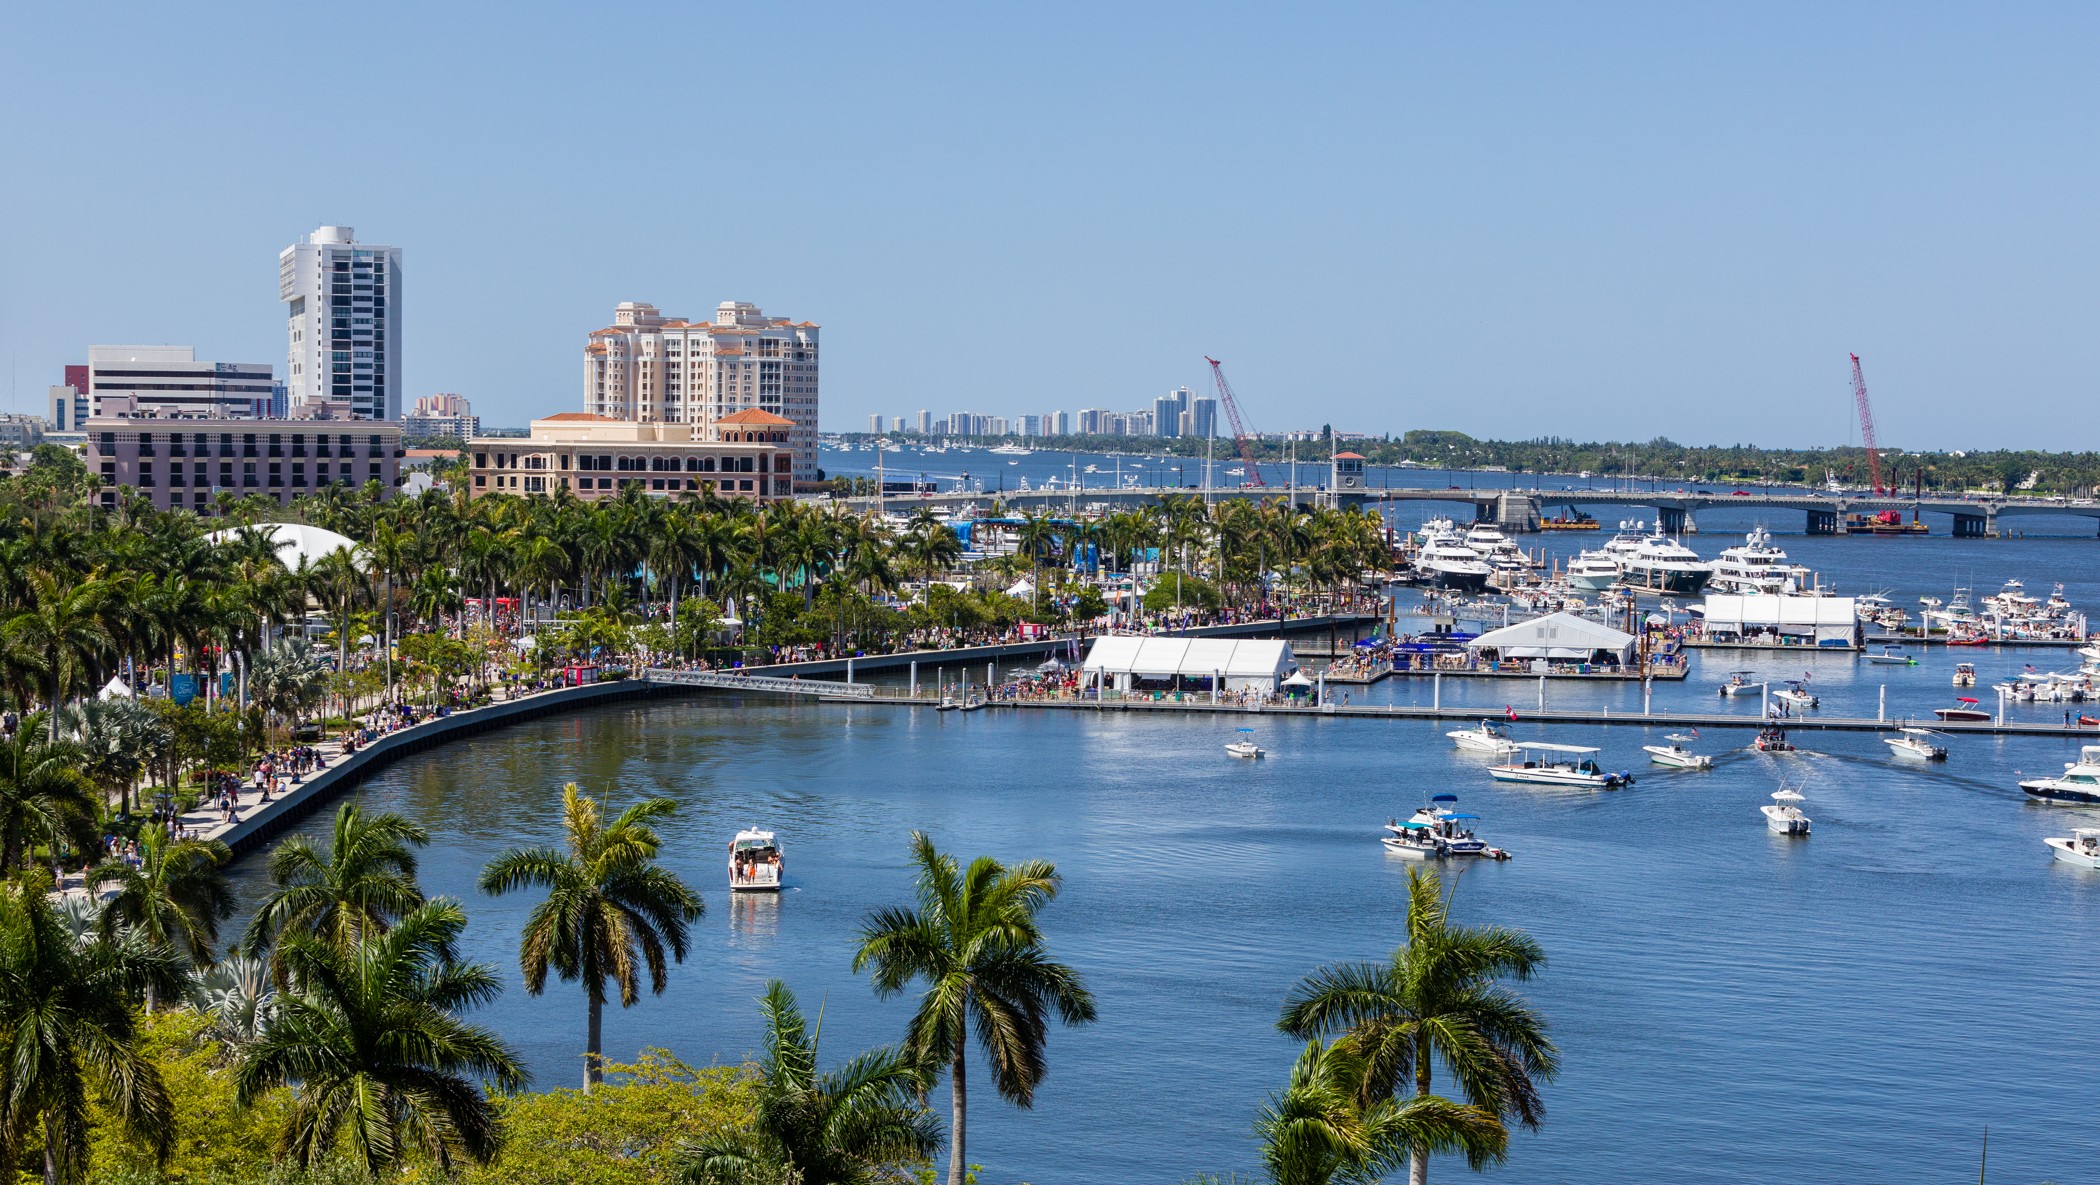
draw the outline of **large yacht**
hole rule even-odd
[[[1622,560],[1620,583],[1624,587],[1648,592],[1686,594],[1701,591],[1715,570],[1690,549],[1662,533],[1659,527],[1654,533],[1642,538],[1631,556]]]
[[[1619,563],[1608,552],[1601,550],[1585,550],[1569,562],[1565,570],[1565,579],[1570,586],[1585,591],[1601,591],[1609,588],[1618,581],[1620,570]]]
[[[1422,526],[1423,542],[1414,559],[1415,567],[1429,578],[1436,587],[1468,591],[1480,591],[1485,589],[1492,566],[1481,554],[1464,543],[1449,519],[1431,519]]]
[[[2089,804],[2100,803],[2100,745],[2086,745],[2081,747],[2079,761],[2066,765],[2063,775],[2027,780],[2019,783],[2022,790],[2030,796],[2047,802]]]
[[[1724,549],[1713,563],[1712,584],[1716,592],[1742,594],[1778,594],[1795,592],[1806,585],[1809,572],[1804,566],[1792,564],[1784,550],[1773,545],[1769,533],[1760,525],[1749,533],[1744,544]]]
[[[1531,566],[1527,556],[1493,523],[1477,523],[1464,534],[1463,543],[1476,552],[1497,570],[1527,571]]]

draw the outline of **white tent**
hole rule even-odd
[[[1860,629],[1855,598],[1768,595],[1715,595],[1707,597],[1701,607],[1708,638],[1728,640],[1757,635],[1776,636],[1803,644],[1838,646],[1857,646]]]
[[[1482,634],[1466,643],[1471,650],[1494,650],[1503,659],[1591,660],[1601,652],[1609,653],[1622,665],[1632,664],[1636,636],[1568,612],[1559,612],[1514,624]]]
[[[1279,640],[1248,640],[1110,635],[1094,638],[1082,665],[1082,685],[1127,692],[1137,689],[1143,682],[1207,689],[1214,677],[1225,690],[1275,691],[1282,680],[1298,668],[1289,643]]]
[[[358,549],[354,541],[338,533],[306,524],[279,523],[275,524],[257,524],[254,529],[262,531],[274,542],[278,556],[287,568],[296,569],[303,558],[310,565],[334,551],[348,549],[355,555]],[[205,538],[216,543],[238,540],[239,529],[228,529],[210,533]]]
[[[98,699],[107,700],[114,698],[134,698],[133,689],[120,677],[113,677],[110,681],[104,686],[98,694]]]
[[[1036,590],[1034,585],[1024,578],[1005,590],[1005,595],[1016,598],[1029,598],[1033,596]]]

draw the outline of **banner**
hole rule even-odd
[[[186,705],[196,698],[198,691],[198,683],[195,673],[175,673],[170,676],[170,697],[178,706]]]

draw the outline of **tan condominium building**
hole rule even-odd
[[[624,420],[593,413],[564,413],[532,421],[528,437],[478,437],[468,441],[472,495],[503,493],[521,496],[550,496],[563,489],[584,500],[615,498],[623,486],[634,485],[659,498],[711,490],[725,497],[740,497],[763,502],[792,498],[794,453],[789,442],[796,426],[786,418],[752,407],[726,415],[707,428],[696,424]]]
[[[757,408],[794,422],[788,442],[794,454],[794,479],[805,484],[816,481],[819,384],[818,325],[765,316],[755,304],[727,301],[720,304],[711,320],[693,321],[663,316],[653,305],[627,301],[617,306],[613,325],[591,332],[586,345],[585,410],[611,419],[651,423],[690,424],[704,430],[738,411]]]

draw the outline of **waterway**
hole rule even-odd
[[[466,955],[500,966],[508,989],[481,1017],[519,1045],[543,1085],[575,1081],[585,1022],[579,989],[556,982],[538,999],[523,993],[514,946],[531,898],[483,899],[472,888],[481,865],[506,847],[557,843],[559,786],[574,779],[613,804],[664,793],[686,804],[668,831],[667,864],[704,890],[709,911],[666,995],[608,1015],[605,1040],[615,1056],[656,1044],[697,1062],[745,1058],[760,1032],[753,1000],[775,975],[824,1012],[827,1061],[900,1036],[909,1000],[879,1000],[848,965],[867,911],[910,901],[906,835],[922,827],[951,852],[1055,860],[1067,887],[1043,918],[1054,951],[1084,973],[1100,1001],[1099,1024],[1052,1033],[1050,1074],[1031,1113],[997,1102],[973,1074],[972,1153],[989,1183],[1166,1181],[1255,1168],[1252,1119],[1297,1052],[1273,1027],[1279,1001],[1297,978],[1329,960],[1378,958],[1397,944],[1407,865],[1377,843],[1381,823],[1449,790],[1516,859],[1466,869],[1456,894],[1460,919],[1523,926],[1547,948],[1548,973],[1523,989],[1550,1019],[1565,1060],[1541,1131],[1516,1138],[1508,1172],[1532,1182],[1967,1179],[1989,1124],[1992,1180],[2083,1180],[2100,1154],[2100,1132],[2077,1071],[2100,1056],[2087,958],[2100,923],[2100,875],[2052,862],[2040,839],[2100,821],[2100,813],[2026,804],[2014,782],[2076,756],[2074,740],[1954,738],[1944,767],[1895,761],[1874,734],[1796,733],[1808,753],[1780,758],[1743,752],[1746,731],[1710,729],[1694,747],[1720,756],[1710,773],[1646,767],[1638,747],[1669,731],[1536,726],[1522,720],[1536,683],[1444,680],[1444,701],[1519,711],[1518,736],[1601,746],[1605,764],[1640,775],[1624,792],[1580,793],[1498,785],[1427,722],[994,710],[973,714],[690,696],[631,702],[523,724],[399,761],[360,791],[365,804],[416,816],[433,830],[423,882],[469,903]],[[1986,593],[2016,575],[2039,595],[2060,579],[2079,608],[2100,607],[2100,563],[2093,540],[1816,539],[1782,535],[1781,544],[1847,591],[1889,590],[1902,603],[1964,583]],[[1875,667],[1849,655],[1700,653],[1685,684],[1658,686],[1656,709],[1756,711],[1714,693],[1729,669],[1810,681],[1830,714],[1873,716],[1885,688],[1892,718],[1950,703],[1952,663],[1977,661],[1983,689],[2031,662],[2045,671],[2075,665],[2064,652],[1932,649],[1917,668]],[[730,899],[722,884],[728,836],[754,823],[779,831],[788,850],[788,892]],[[1806,794],[1816,833],[1803,841],[1770,836],[1757,809],[1784,778]],[[1637,686],[1553,683],[1549,703],[1639,711]],[[1427,703],[1427,680],[1350,689],[1354,702]],[[1230,762],[1220,747],[1245,722],[1272,755],[1258,764]],[[260,893],[264,860],[237,869],[244,898]],[[2013,705],[2010,719],[2055,719],[2064,705]],[[1711,525],[1690,542],[1711,557],[1725,533]]]

